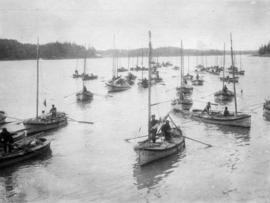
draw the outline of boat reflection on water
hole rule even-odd
[[[136,185],[139,190],[142,189],[146,188],[151,189],[156,185],[162,180],[167,177],[172,173],[174,168],[178,167],[179,163],[186,156],[185,153],[185,148],[183,151],[177,154],[174,154],[170,156],[151,163],[144,166],[140,166],[139,164],[139,160],[137,158],[137,162],[138,163],[134,164],[133,171],[133,176],[135,179]]]
[[[249,145],[250,137],[250,129],[248,128],[241,128],[226,126],[217,126],[218,130],[222,132],[222,133],[226,135],[231,135],[229,136],[233,135],[239,143],[239,144],[243,144],[244,143],[245,145]]]
[[[52,152],[50,148],[46,153],[43,154],[33,158],[29,160],[24,161],[23,163],[19,163],[9,167],[2,168],[0,171],[0,202],[26,202],[28,201],[24,200],[24,195],[21,195],[17,194],[19,185],[17,181],[17,173],[21,168],[25,168],[32,167],[36,165],[41,165],[45,166],[49,163],[48,162],[44,162],[48,160],[52,157]],[[16,196],[19,195],[19,197]]]

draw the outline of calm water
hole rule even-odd
[[[58,110],[65,111],[71,117],[78,120],[95,121],[94,125],[79,124],[70,122],[66,127],[50,133],[46,136],[52,140],[51,147],[52,152],[42,158],[31,161],[0,171],[0,202],[124,202],[192,202],[196,201],[205,202],[244,202],[249,201],[270,202],[270,122],[265,120],[262,115],[262,105],[254,109],[254,104],[262,103],[270,94],[270,68],[270,58],[245,57],[242,62],[247,74],[240,78],[240,82],[237,86],[237,91],[243,90],[243,94],[238,94],[239,110],[252,113],[252,127],[249,131],[239,129],[209,125],[190,120],[178,114],[172,114],[177,124],[181,125],[185,135],[211,144],[215,147],[209,148],[186,139],[186,150],[180,154],[142,168],[138,167],[136,154],[133,149],[137,140],[126,143],[125,139],[146,134],[147,106],[147,90],[139,89],[135,84],[130,90],[115,94],[111,97],[95,96],[91,103],[82,105],[77,103],[75,95],[65,98],[64,97],[82,89],[82,82],[71,77],[76,65],[76,60],[40,60],[40,86],[41,90],[40,107],[45,98],[48,105],[56,104]],[[28,118],[35,115],[35,61],[6,61],[0,62],[0,108],[4,110],[11,116],[19,118]],[[99,75],[98,80],[87,82],[87,88],[98,94],[107,94],[104,82],[111,77],[111,59],[88,59],[88,71]],[[164,79],[164,84],[153,86],[153,103],[175,98],[174,88],[179,80],[178,73],[170,68],[162,68],[159,73]],[[193,94],[194,104],[193,108],[202,108],[208,100],[214,101],[213,92],[220,90],[222,85],[218,77],[204,73],[205,85],[200,87],[195,87]],[[160,116],[164,116],[170,109],[170,103],[163,103],[152,108],[153,112]],[[160,58],[160,61],[170,61],[179,66],[179,58]],[[196,64],[196,57],[190,57],[190,73]],[[208,65],[214,64],[216,57],[208,57]],[[126,59],[120,59],[121,66],[126,64]],[[79,61],[79,70],[82,71],[82,61]],[[233,102],[228,109],[233,110]],[[9,128],[17,128],[19,124]],[[231,90],[233,86],[227,85]],[[222,110],[224,106],[217,107]]]

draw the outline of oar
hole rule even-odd
[[[77,93],[78,92],[75,92],[69,95],[63,97],[65,98],[70,97],[71,96]]]
[[[23,121],[23,119],[18,118],[10,116],[7,116],[6,114],[7,119],[8,118],[14,119],[19,121]]]
[[[144,137],[147,137],[147,135],[143,135],[145,136],[140,136],[132,138],[125,139],[125,141],[129,142],[127,141],[131,140],[136,139]]]
[[[79,123],[88,124],[94,124],[94,122],[86,121],[82,121],[76,120],[72,118],[68,117],[70,121]]]
[[[108,97],[112,97],[114,96],[109,94],[105,95],[99,94],[97,93],[93,93],[94,95]]]
[[[195,139],[182,135],[184,137],[190,140],[203,144],[209,147],[213,147],[211,146],[213,145],[205,143],[201,141]],[[179,132],[182,132],[177,126],[174,122],[172,118],[171,119],[170,115],[167,116],[169,117],[171,121]]]
[[[170,102],[172,100],[168,100],[164,101],[151,104],[151,106],[153,106],[163,103]]]

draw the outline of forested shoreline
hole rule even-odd
[[[58,42],[54,42],[52,43],[43,44],[39,45],[39,52],[40,58],[47,59],[60,59],[77,58],[81,58],[86,56],[89,57],[97,57],[96,50],[92,47],[87,49],[83,46],[72,43],[66,42],[62,43]],[[35,59],[37,55],[37,45],[33,44],[25,43],[21,43],[16,40],[4,39],[0,39],[0,60],[18,60]]]

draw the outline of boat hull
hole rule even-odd
[[[229,116],[213,116],[209,115],[206,113],[200,113],[202,112],[200,109],[200,112],[194,113],[191,114],[192,118],[195,120],[201,121],[207,123],[215,124],[220,125],[230,126],[237,127],[250,128],[251,124],[251,116],[247,114],[238,114],[237,116],[233,115]]]
[[[0,159],[0,168],[2,168],[10,166],[16,164],[21,163],[26,160],[42,155],[50,150],[50,141],[47,140],[43,138],[40,138],[39,141],[43,143],[38,146],[32,147],[27,150],[25,150],[9,154],[5,156],[1,156]]]
[[[80,102],[89,101],[93,99],[93,94],[89,92],[90,93],[86,93],[80,92],[76,94],[77,101],[82,101]]]
[[[171,147],[166,148],[168,149],[162,150],[143,149],[138,150],[139,158],[139,165],[141,165],[142,166],[153,162],[177,153],[181,151],[185,148],[185,141],[183,137],[182,140],[178,143]]]
[[[106,84],[108,87],[108,92],[119,92],[124,91],[130,88],[130,86],[118,86],[106,83],[108,84]]]
[[[67,125],[67,118],[65,114],[60,112],[58,112],[56,118],[50,118],[52,119],[47,118],[46,120],[42,120],[41,118],[37,118],[25,120],[23,123],[26,129],[28,134],[32,134],[36,133],[43,132],[59,128],[63,126]]]

